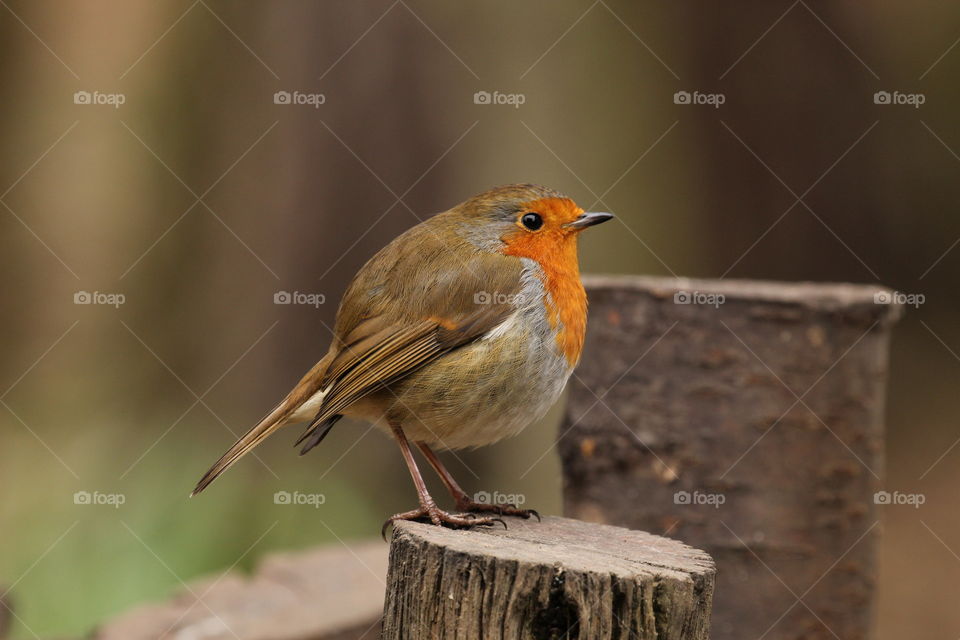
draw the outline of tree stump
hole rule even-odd
[[[675,541],[641,532],[547,516],[542,522],[507,517],[509,528],[477,528],[467,531],[409,522],[397,523],[392,537],[383,625],[383,640],[595,640],[612,639],[705,640],[708,636],[714,573],[713,561],[705,553]]]
[[[883,418],[889,330],[901,312],[889,290],[870,286],[707,281],[630,277],[586,277],[591,310],[583,359],[571,383],[565,418],[560,428],[565,514],[582,519],[668,533],[711,553],[719,569],[712,633],[714,640],[824,638],[863,639],[870,633],[874,595],[877,516],[874,498],[882,472]]]

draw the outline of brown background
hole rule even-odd
[[[281,434],[197,500],[185,497],[200,472],[326,349],[336,301],[356,269],[385,242],[420,219],[497,183],[533,180],[564,190],[586,207],[614,211],[620,221],[584,236],[584,271],[881,283],[927,299],[902,322],[894,337],[887,448],[887,488],[926,495],[924,506],[884,509],[879,622],[881,637],[956,638],[960,631],[954,586],[960,574],[960,517],[955,506],[960,331],[958,321],[960,129],[957,125],[960,10],[949,3],[769,2],[696,3],[560,2],[308,2],[25,2],[6,0],[0,4],[0,134],[0,245],[5,276],[0,373],[1,580],[14,585],[20,616],[15,637],[79,632],[134,603],[163,596],[192,576],[250,563],[264,551],[373,536],[383,518],[414,500],[400,459],[389,442],[363,425],[343,424],[310,457],[298,458],[290,447],[295,433]],[[560,503],[553,415],[514,440],[448,460],[469,488],[522,494],[530,505],[555,513]],[[323,492],[321,508],[273,504],[275,491]],[[272,304],[278,290],[323,293],[321,308]],[[122,107],[74,104],[78,90],[125,94]],[[323,106],[273,104],[274,91],[324,93]],[[123,493],[123,506],[74,505],[76,491]],[[878,90],[924,94],[922,107],[874,104]],[[77,291],[123,293],[123,306],[75,305]],[[522,107],[474,104],[475,91],[524,94]],[[722,107],[674,104],[675,91],[724,94]]]

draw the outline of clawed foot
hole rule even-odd
[[[438,526],[444,526],[455,529],[468,528],[476,526],[492,526],[499,522],[506,528],[506,524],[501,518],[493,516],[478,516],[472,513],[455,514],[446,512],[435,505],[431,504],[413,510],[393,515],[384,523],[381,529],[381,536],[386,540],[386,529],[397,521],[408,520],[429,522]]]
[[[515,516],[527,519],[532,516],[536,517],[539,522],[541,518],[537,511],[533,509],[523,509],[514,504],[501,504],[480,503],[470,500],[461,500],[456,503],[459,511],[470,512],[493,513],[498,515]]]

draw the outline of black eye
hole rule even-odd
[[[537,213],[526,213],[521,219],[522,224],[527,228],[533,231],[535,231],[541,228],[543,224],[542,217]]]

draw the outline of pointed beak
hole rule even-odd
[[[614,218],[614,214],[603,212],[588,212],[582,214],[572,222],[563,225],[564,228],[576,230],[581,230],[607,221]]]

